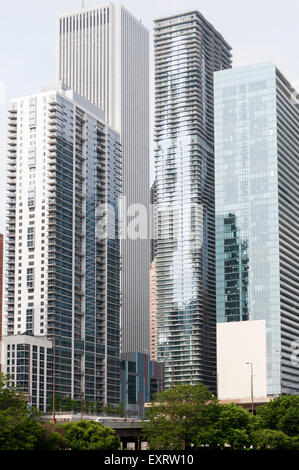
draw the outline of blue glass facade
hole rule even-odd
[[[120,251],[118,235],[119,228],[117,210],[117,204],[121,191],[121,150],[118,134],[94,116],[92,106],[80,98],[81,107],[57,94],[57,100],[52,105],[52,126],[54,117],[57,125],[63,117],[67,125],[57,132],[51,151],[55,179],[53,186],[54,190],[52,204],[49,208],[49,222],[53,227],[49,241],[49,251],[55,260],[49,274],[49,288],[51,292],[48,309],[49,326],[48,333],[51,338],[55,336],[56,352],[56,392],[64,396],[70,396],[77,400],[85,400],[101,403],[119,403],[119,396],[120,286]],[[97,238],[97,206],[108,204],[116,210],[107,219],[108,225],[115,234],[114,238]]]
[[[144,418],[144,405],[151,402],[156,394],[163,391],[164,381],[164,365],[155,361],[151,361],[149,355],[141,353],[123,353],[121,356],[120,370],[121,378],[121,401],[124,405],[125,417],[131,417]]]
[[[283,198],[289,193],[292,200],[298,192],[292,179],[287,180],[283,175],[287,166],[294,175],[298,170],[298,156],[290,143],[294,135],[298,145],[298,110],[292,105],[290,97],[291,89],[274,64],[270,62],[215,73],[215,186],[217,315],[217,322],[241,321],[266,319],[267,328],[267,387],[269,396],[285,392],[294,393],[298,384],[296,377],[295,366],[291,364],[291,340],[298,338],[298,312],[295,308],[298,297],[294,290],[296,280],[290,272],[291,265],[283,267],[287,246],[298,242],[298,232],[290,233],[285,244],[283,224],[290,218],[290,213],[285,213]],[[298,211],[298,201],[293,204],[294,216]],[[293,255],[295,260],[299,261],[298,250]]]
[[[60,396],[72,395],[72,340],[73,318],[73,299],[72,295],[73,287],[73,180],[74,176],[73,165],[73,156],[74,150],[73,139],[70,125],[73,120],[73,105],[57,95],[57,103],[61,112],[55,114],[55,125],[58,126],[57,133],[50,141],[51,169],[53,160],[51,158],[55,155],[55,186],[50,184],[49,217],[49,233],[48,244],[49,256],[48,279],[48,335],[56,339],[56,372],[55,377],[56,391]],[[65,129],[60,131],[59,120],[64,118],[69,124]],[[50,116],[54,125],[54,116]],[[52,151],[55,147],[55,154]]]

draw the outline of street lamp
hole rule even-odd
[[[247,362],[244,364],[250,365],[251,375],[251,405],[252,415],[254,411],[253,392],[253,366],[252,362]]]

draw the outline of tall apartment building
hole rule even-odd
[[[262,333],[265,325],[264,337],[266,356],[266,392],[268,396],[284,393],[299,394],[299,364],[298,359],[299,323],[299,289],[299,191],[298,187],[299,169],[299,111],[295,91],[273,63],[269,62],[215,73],[215,152],[217,287],[217,319],[219,323],[231,322],[231,331],[237,331],[236,322],[243,322],[243,331],[249,321]],[[257,370],[263,357],[253,360],[248,354],[247,360],[252,362],[253,370]],[[222,331],[232,339],[228,327]],[[251,339],[251,344],[255,344],[257,332]]]
[[[105,403],[119,403],[119,365],[120,269],[119,222],[117,212],[111,209],[103,219],[105,205],[116,209],[121,189],[121,151],[119,134],[105,124],[103,111],[61,84],[44,88],[40,94],[11,101],[8,120],[8,161],[7,274],[6,305],[3,344],[4,367],[16,384],[21,386],[32,399],[33,404],[42,410],[46,409],[48,397],[52,394],[54,373],[56,394],[74,399]],[[115,229],[115,236],[108,239],[100,228],[105,222],[111,235]],[[96,209],[102,203],[102,215]]]
[[[213,72],[231,67],[231,48],[210,23],[197,11],[196,10],[155,20],[155,81],[156,87],[155,148],[156,182],[155,197],[157,238],[155,247],[157,283],[158,360],[165,362],[165,388],[173,384],[202,382],[216,393],[216,315],[215,292],[214,174]]]
[[[150,164],[149,151],[149,34],[146,28],[122,6],[108,3],[98,7],[85,9],[61,16],[58,21],[57,36],[57,79],[62,80],[71,88],[104,110],[106,122],[120,133],[123,152],[123,194],[125,201],[123,205],[122,244],[122,312],[121,316],[122,338],[122,352],[140,351],[146,353],[149,349],[149,282],[150,246],[148,237],[132,239],[127,236],[126,226],[139,209],[133,205],[138,204],[148,212],[149,206],[149,168]]]
[[[150,357],[152,361],[158,361],[157,344],[157,275],[156,271],[155,248],[155,237],[153,236],[151,240],[151,259],[149,279],[149,319],[150,323],[149,328]],[[151,212],[152,222],[154,222],[155,193],[155,181],[151,187],[150,199],[151,205]]]
[[[150,271],[150,291],[149,295],[150,299],[150,351],[150,357],[152,361],[157,361],[158,357],[157,346],[157,278],[156,265],[156,261],[155,259],[151,262]]]
[[[3,309],[3,256],[4,252],[3,241],[3,236],[4,235],[0,234],[0,374],[2,369],[1,364],[2,364],[1,357],[1,351],[2,331]]]

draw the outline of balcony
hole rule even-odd
[[[50,206],[49,204],[48,211],[50,213],[56,212],[56,206],[55,204],[51,204]]]
[[[56,169],[57,168],[53,169],[52,169],[48,171],[47,175],[49,179],[56,179],[57,174]]]
[[[9,110],[8,120],[11,122],[9,124],[11,125],[12,123],[17,121],[17,110]]]
[[[17,125],[15,124],[10,123],[7,130],[9,134],[13,134],[13,136],[11,137],[15,138],[17,134]]]

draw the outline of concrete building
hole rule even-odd
[[[156,260],[154,259],[151,264],[150,271],[150,357],[152,361],[158,361],[157,342],[157,281],[156,264]]]
[[[158,360],[165,363],[165,387],[185,383],[203,383],[216,393],[216,314],[215,291],[214,176],[214,143],[213,72],[231,67],[231,48],[216,29],[196,10],[155,20],[155,75],[156,97],[155,132],[155,197],[157,238],[155,246],[157,281]]]
[[[252,398],[255,403],[265,401],[267,397],[267,375],[266,352],[266,320],[251,321],[220,323],[217,324],[217,375],[218,383],[217,396],[219,400],[242,400],[250,403]]]
[[[144,404],[151,402],[155,394],[163,391],[164,377],[164,365],[151,360],[150,355],[139,353],[129,353],[125,354],[121,354],[121,401],[124,405],[125,416],[128,417],[144,418]]]
[[[2,234],[0,234],[0,374],[2,370],[1,350],[2,332],[3,311],[3,268],[4,254],[4,250],[3,241],[4,239]]]
[[[105,124],[103,111],[64,86],[60,84],[43,88],[41,93],[11,101],[8,120],[8,161],[7,190],[8,198],[7,229],[7,280],[3,346],[4,370],[10,373],[16,385],[20,384],[32,396],[33,404],[42,410],[46,409],[46,387],[51,388],[53,371],[46,371],[51,385],[40,388],[35,370],[46,367],[46,349],[55,359],[55,391],[62,397],[103,403],[119,403],[120,305],[120,264],[119,221],[117,215],[118,198],[121,193],[121,151],[119,134]],[[107,204],[115,210],[115,215],[108,211],[104,219],[95,209],[100,205],[103,209]],[[12,358],[12,349],[27,348],[25,355],[26,363],[19,357]],[[102,222],[108,227],[107,233],[100,230]],[[110,237],[110,230],[115,232],[115,238]],[[36,354],[43,355],[39,361]]]
[[[149,33],[142,23],[127,11],[123,6],[108,3],[97,7],[89,8],[63,15],[58,19],[57,36],[57,80],[62,80],[71,88],[104,110],[106,122],[120,133],[123,152],[123,195],[125,199],[122,208],[123,221],[122,226],[122,312],[121,316],[122,342],[122,352],[149,351],[149,287],[150,243],[148,235],[143,238],[132,239],[127,232],[128,221],[139,212],[148,214],[149,204],[149,169],[150,165],[149,148]],[[145,214],[143,222],[147,222]]]
[[[299,191],[298,187],[299,169],[299,113],[296,93],[272,61],[215,73],[215,169],[216,221],[217,322],[227,324],[219,329],[221,349],[235,347],[235,353],[239,356],[232,361],[232,366],[238,360],[252,362],[256,371],[266,361],[266,378],[261,379],[261,391],[268,396],[299,393],[299,363],[298,359],[299,335],[299,271]],[[247,331],[251,349],[245,354],[246,342],[235,336]],[[236,323],[248,322],[263,325],[263,331],[250,329],[250,325],[236,325]],[[240,383],[236,389],[243,395],[245,385]],[[230,343],[224,348],[222,333]],[[252,345],[256,346],[260,353],[258,358]],[[241,377],[245,375],[245,364]],[[256,378],[256,388],[260,379]]]

